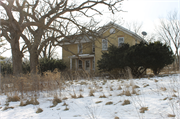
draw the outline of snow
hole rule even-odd
[[[180,118],[180,75],[176,74],[163,77],[158,77],[135,79],[121,79],[117,80],[117,79],[112,80],[99,78],[91,80],[65,81],[67,82],[63,91],[56,90],[52,92],[52,96],[46,92],[41,92],[37,100],[39,101],[40,105],[33,105],[19,106],[20,101],[14,102],[9,102],[9,107],[14,107],[14,109],[3,110],[5,106],[7,98],[6,94],[0,94],[0,119],[113,119],[118,116],[121,119],[137,119],[142,118],[149,119],[172,118],[174,117],[168,117],[168,113],[169,114],[175,115],[175,118]],[[128,90],[131,92],[133,84],[141,87],[134,90],[140,95],[132,94],[129,96],[123,95],[119,96],[123,91]],[[52,101],[55,94],[60,98],[67,97],[67,100],[62,100],[62,103],[58,103],[55,107],[50,108],[52,105]],[[144,113],[140,113],[140,107],[148,107],[148,110]],[[78,97],[81,93],[84,97],[75,99],[71,97],[75,93]],[[122,104],[124,100],[128,100],[132,103],[123,106]],[[94,96],[89,96],[90,90],[95,90]],[[44,109],[42,113],[36,113],[36,112],[38,108]],[[107,98],[98,98],[104,94]],[[110,105],[106,105],[107,102],[114,102]],[[123,89],[118,90],[119,84]],[[68,106],[62,106],[65,102]],[[65,108],[69,108],[69,110],[64,110]],[[101,100],[103,102],[96,103]],[[150,86],[145,86],[148,84]],[[175,94],[177,96],[172,96]]]

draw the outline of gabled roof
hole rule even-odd
[[[103,26],[98,32],[100,34],[102,34],[108,30],[113,27],[129,35],[133,37],[141,42],[142,41],[147,43],[147,41],[145,41],[142,37],[135,33],[125,28],[124,27],[113,22],[109,22],[108,24]]]
[[[135,38],[135,39],[140,41],[140,42],[142,41],[147,43],[147,41],[145,41],[142,37],[135,33],[125,28],[120,25],[117,24],[113,22],[110,22],[106,25],[105,25],[102,27],[100,29],[97,33],[101,35],[102,34],[108,30],[113,27],[116,29],[118,29],[118,30],[123,32]],[[69,36],[61,41],[62,46],[63,45],[68,44],[73,44],[71,43],[75,44],[80,43],[92,42],[92,36],[87,36],[87,33],[86,35],[82,34],[77,34],[79,35],[73,35]]]

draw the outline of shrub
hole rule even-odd
[[[43,59],[39,59],[39,70],[41,73],[49,70],[52,72],[53,71],[56,69],[60,70],[61,71],[65,70],[66,68],[66,66],[64,62],[63,61],[63,60],[58,59],[54,59],[50,58],[52,59],[45,58],[41,58]]]
[[[145,74],[147,68],[148,68],[152,69],[154,74],[156,75],[160,73],[161,69],[168,65],[173,63],[174,60],[173,53],[170,47],[165,44],[163,44],[160,42],[156,42],[148,44],[142,42],[139,44],[137,44],[130,47],[129,46],[128,44],[125,44],[120,47],[117,47],[113,45],[108,48],[108,52],[104,52],[102,53],[102,57],[98,62],[97,61],[99,70],[104,71],[112,72],[115,74],[120,74],[125,72],[128,67],[130,67],[133,77],[140,77],[144,74]]]
[[[13,74],[12,65],[12,63],[7,61],[8,62],[4,61],[1,61],[0,64],[1,68],[0,71],[3,76],[6,74]]]
[[[128,100],[124,100],[125,101],[121,104],[124,105],[122,106],[130,104],[130,101]]]

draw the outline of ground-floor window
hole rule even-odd
[[[87,70],[91,69],[90,68],[90,60],[87,60],[85,61],[86,65],[85,63],[86,69]]]
[[[78,63],[78,68],[81,69],[82,69],[82,60],[79,60]]]

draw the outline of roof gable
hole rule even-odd
[[[147,43],[147,41],[145,41],[142,37],[135,33],[125,28],[124,27],[113,22],[110,22],[106,25],[105,25],[102,27],[100,29],[97,33],[101,35],[103,34],[108,30],[113,27],[118,30],[123,32],[133,37],[137,40],[141,42],[142,41]],[[75,35],[69,36],[69,38],[72,40],[68,40],[68,36],[67,38],[63,39],[61,42],[62,45],[69,44],[84,43],[88,42],[92,42],[92,38],[93,37],[82,34],[78,34],[80,35]]]
[[[101,28],[98,32],[99,34],[103,34],[104,33],[108,30],[113,27],[119,30],[120,31],[121,31],[133,37],[141,42],[141,41],[146,42],[148,41],[145,41],[142,37],[135,33],[125,28],[124,27],[113,22],[109,22],[109,23]]]

